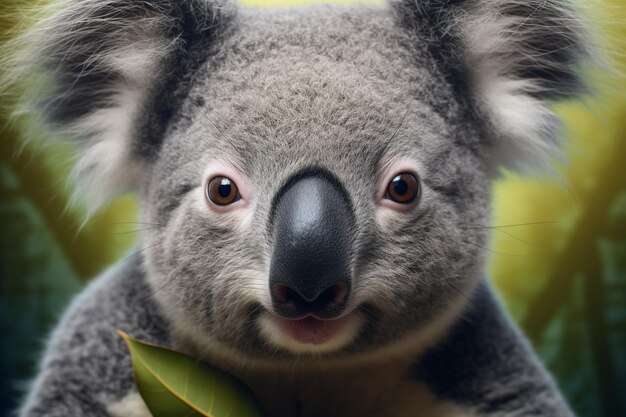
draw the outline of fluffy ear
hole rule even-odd
[[[452,77],[462,77],[474,99],[485,111],[489,120],[488,127],[493,134],[492,161],[497,166],[547,165],[551,157],[559,156],[558,136],[559,121],[549,107],[554,101],[572,97],[584,91],[585,87],[580,73],[581,65],[592,56],[587,29],[573,2],[562,0],[402,0],[399,5],[404,17],[423,22],[435,28],[436,49],[435,55],[447,65],[457,65]]]
[[[201,61],[196,55],[217,36],[234,11],[226,0],[67,0],[53,1],[49,15],[21,38],[16,45],[25,50],[14,65],[13,78],[20,78],[33,86],[28,93],[25,110],[43,115],[46,122],[62,134],[73,136],[82,147],[75,170],[79,191],[87,193],[87,202],[91,209],[97,208],[114,195],[132,189],[136,183],[141,164],[158,150],[160,136],[175,109],[187,76]]]

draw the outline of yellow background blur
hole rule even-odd
[[[490,278],[506,302],[512,315],[528,335],[581,417],[626,415],[626,402],[623,395],[626,385],[626,151],[626,80],[617,73],[626,66],[626,0],[583,1],[616,70],[611,73],[590,72],[597,94],[580,102],[563,103],[555,107],[566,123],[565,147],[569,162],[555,164],[560,175],[549,177],[527,177],[506,173],[495,183],[492,243],[488,269]],[[79,291],[84,282],[130,251],[139,225],[134,223],[135,201],[133,195],[120,198],[84,225],[81,209],[67,207],[71,186],[65,180],[71,167],[68,161],[75,153],[70,146],[56,143],[44,146],[24,145],[22,132],[31,127],[7,122],[12,100],[6,95],[0,103],[0,414],[14,405],[21,385],[32,373],[45,336],[72,294]],[[33,0],[0,0],[0,39],[5,41],[20,23],[19,11]],[[308,0],[242,0],[242,4],[268,7],[316,3]]]

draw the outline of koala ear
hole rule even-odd
[[[96,209],[114,195],[134,189],[144,159],[157,151],[160,137],[174,111],[189,74],[201,61],[196,55],[215,37],[234,12],[234,8],[224,0],[71,0],[53,2],[50,16],[38,24],[15,44],[25,51],[16,60],[12,78],[34,85],[27,94],[23,110],[43,115],[44,120],[61,134],[77,139],[81,149],[75,171],[79,193],[84,191],[90,209]]]
[[[437,50],[434,54],[446,65],[450,64],[458,66],[452,73],[465,81],[473,99],[488,115],[488,128],[492,137],[491,160],[494,166],[523,167],[530,165],[548,166],[551,157],[560,157],[558,138],[560,122],[549,106],[555,101],[570,98],[585,91],[585,86],[580,72],[583,62],[589,62],[592,55],[587,28],[573,3],[566,0],[428,0],[424,1],[402,0],[398,6],[404,17],[434,26]]]

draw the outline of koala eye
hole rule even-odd
[[[412,173],[398,173],[389,183],[387,187],[385,196],[384,198],[400,204],[409,204],[416,200],[420,193],[420,184],[416,175]]]
[[[206,192],[207,196],[212,203],[221,206],[229,205],[241,199],[238,189],[235,183],[227,177],[221,176],[216,176],[209,181]]]

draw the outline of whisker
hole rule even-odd
[[[496,231],[506,235],[523,243],[527,244],[531,246],[538,247],[546,247],[546,245],[541,245],[527,241],[512,234],[512,233],[499,229],[495,229]]]
[[[123,222],[115,222],[106,224],[109,226],[120,225],[132,224],[135,225],[135,224],[144,225],[151,225],[165,227],[167,226],[162,224],[156,223],[147,222],[135,221],[127,221]]]
[[[126,231],[118,232],[111,232],[111,234],[116,235],[126,235],[133,234],[145,231],[152,230],[158,230],[162,228],[163,227],[149,227],[145,228]]]
[[[169,275],[172,275],[172,273],[168,274],[168,277],[166,282],[158,288],[145,296],[144,301],[154,297],[157,293],[173,282],[175,280],[179,278],[182,274],[182,270],[170,278],[169,279]],[[174,269],[172,272],[178,271],[178,269]]]
[[[475,246],[494,254],[499,255],[513,257],[530,257],[533,255],[529,254],[516,254],[497,251],[491,249],[475,242],[472,242],[468,240],[467,243],[468,243]]]
[[[513,227],[532,226],[536,225],[557,224],[567,224],[567,222],[559,221],[540,221],[536,222],[532,222],[514,224],[502,225],[496,225],[498,226],[490,225],[466,225],[462,228],[469,229],[492,229],[509,228]]]
[[[401,120],[396,129],[389,139],[383,145],[381,150],[380,155],[382,155],[386,152],[388,148],[399,132],[403,126],[408,115],[411,109],[409,107],[406,112],[404,114]]]
[[[123,258],[114,266],[112,271],[116,271],[120,268],[127,262],[131,260],[146,251],[150,249],[165,243],[166,242],[162,241],[146,247],[142,247],[142,248],[127,256]]]
[[[444,283],[452,288],[456,291],[464,298],[468,301],[471,301],[469,297],[466,294],[453,284],[449,282],[445,281],[444,282]]]

